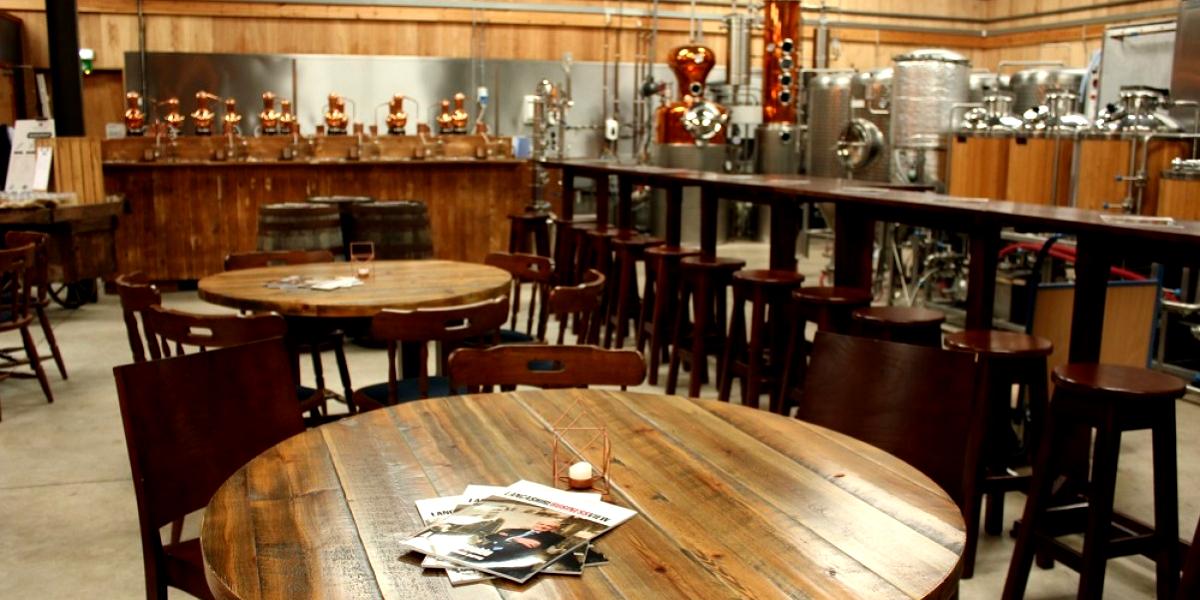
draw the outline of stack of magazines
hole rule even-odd
[[[608,559],[593,546],[595,539],[636,515],[634,511],[603,502],[597,493],[569,492],[527,481],[520,481],[508,487],[473,485],[467,487],[462,495],[418,500],[415,504],[426,527],[402,542],[405,547],[426,554],[421,567],[445,570],[453,586],[473,583],[499,577],[523,583],[537,574],[582,575],[584,568],[604,564]]]

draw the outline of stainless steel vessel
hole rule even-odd
[[[1086,75],[1086,69],[1044,68],[1037,68],[1019,71],[1011,75],[1009,82],[1014,98],[1013,109],[1019,114],[1025,111],[1045,104],[1046,94],[1052,92],[1069,92],[1077,94]]]
[[[850,120],[843,128],[838,141],[837,154],[846,177],[855,179],[884,182],[890,180],[887,135],[890,125],[890,99],[893,73],[891,68],[857,73],[853,78],[851,84]]]
[[[805,160],[807,174],[826,177],[842,177],[846,172],[838,156],[838,141],[851,116],[851,93],[855,73],[848,71],[818,74],[807,82],[807,134]]]
[[[954,108],[968,101],[970,62],[960,54],[943,49],[923,49],[894,57],[894,75],[892,89],[890,135],[892,181],[900,183],[925,183],[944,188],[946,143],[947,135],[955,129]]]

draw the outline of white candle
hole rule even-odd
[[[572,487],[586,488],[591,486],[594,479],[594,473],[592,465],[585,461],[580,461],[570,466],[568,470],[568,478]]]

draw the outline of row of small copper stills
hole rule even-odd
[[[130,136],[144,136],[150,127],[159,127],[167,134],[183,134],[189,117],[192,124],[192,134],[200,136],[212,135],[217,115],[211,107],[212,103],[222,100],[216,95],[202,89],[195,96],[195,110],[185,117],[180,111],[180,100],[175,96],[153,105],[158,117],[153,124],[148,123],[141,95],[134,90],[126,93],[126,109],[124,115],[126,134]],[[279,99],[272,91],[265,91],[261,97],[263,107],[258,116],[260,125],[256,133],[264,136],[300,134],[300,127],[289,99]],[[359,121],[351,122],[352,116],[346,107],[347,99],[337,93],[329,93],[323,116],[323,125],[317,125],[317,135],[344,135],[352,131],[357,134],[363,133],[363,124]],[[465,95],[457,92],[452,99],[442,99],[435,123],[439,134],[467,134],[470,117],[465,108]],[[397,93],[387,102],[386,130],[389,135],[405,135],[409,117],[403,106],[412,99]],[[224,99],[224,113],[220,119],[222,135],[241,133],[242,115],[238,112],[237,100],[233,97]],[[430,133],[430,128],[424,124],[418,124],[418,133]],[[477,123],[477,129],[482,128],[482,123]],[[372,126],[373,134],[377,127]]]

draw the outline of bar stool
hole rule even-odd
[[[641,299],[637,289],[637,264],[645,262],[645,252],[648,248],[660,245],[664,242],[658,238],[632,232],[622,232],[610,240],[616,255],[614,269],[617,276],[617,284],[613,288],[606,316],[605,347],[613,347],[615,337],[615,348],[622,348],[629,329],[630,320],[636,325],[639,321]]]
[[[1029,476],[1017,474],[1012,468],[1033,459],[1029,451],[1040,437],[1039,431],[1044,422],[1048,404],[1047,359],[1053,350],[1052,341],[1024,333],[989,330],[970,330],[947,334],[945,341],[947,349],[976,354],[980,359],[987,392],[984,428],[980,436],[972,436],[972,443],[978,444],[981,458],[975,497],[967,500],[973,503],[972,522],[967,523],[967,537],[964,555],[963,578],[969,578],[973,575],[979,526],[978,520],[983,496],[988,497],[983,529],[990,535],[1000,535],[1003,527],[1004,493],[1028,490]],[[1022,456],[1015,459],[1014,446],[1005,443],[1014,438],[1013,426],[1012,388],[1015,384],[1024,388],[1028,402],[1018,406],[1025,443],[1019,444]]]
[[[946,316],[941,312],[920,307],[890,306],[880,306],[856,309],[852,313],[853,326],[852,330],[855,335],[887,341],[937,347],[941,347],[941,326]]]
[[[851,327],[851,313],[856,309],[869,307],[874,297],[869,290],[845,287],[824,287],[802,287],[793,292],[791,305],[792,315],[786,347],[783,371],[781,378],[780,393],[783,398],[782,412],[786,415],[803,392],[807,363],[809,343],[804,337],[808,321],[815,323],[818,331],[826,331],[834,333],[848,333]]]
[[[555,283],[559,285],[571,285],[584,280],[581,268],[580,255],[583,250],[585,230],[594,226],[594,220],[588,219],[564,219],[556,217],[552,219],[555,229],[555,244],[553,257],[555,261]]]
[[[668,326],[674,322],[675,311],[679,310],[680,266],[681,259],[700,255],[699,249],[660,245],[645,249],[646,274],[636,341],[638,351],[643,352],[648,341],[649,345],[649,372],[648,381],[649,385],[657,385],[659,364],[663,353],[669,349]]]
[[[718,359],[717,374],[722,371],[723,348],[726,342],[726,293],[734,273],[745,267],[745,261],[718,257],[691,256],[680,260],[681,281],[679,303],[673,330],[671,357],[666,385],[666,394],[675,394],[680,364],[685,357],[690,363],[689,397],[699,398],[701,384],[708,381],[707,358],[710,354]],[[688,323],[688,305],[690,299],[692,308],[692,321]]]
[[[787,318],[787,305],[793,291],[801,286],[805,276],[793,271],[777,270],[742,270],[733,275],[734,300],[731,324],[720,376],[719,400],[729,401],[732,379],[737,375],[741,380],[742,405],[758,404],[761,387],[766,386],[770,397],[770,410],[781,414],[783,403],[778,389],[784,356],[785,336],[778,332]],[[745,307],[748,300],[751,307],[751,319],[747,338]]]
[[[508,247],[508,253],[534,253],[540,256],[550,257],[550,244],[549,217],[546,213],[524,212],[511,214],[507,216],[510,222],[510,233]]]
[[[1078,598],[1101,598],[1107,559],[1141,553],[1157,561],[1157,597],[1170,599],[1179,580],[1178,499],[1177,494],[1175,402],[1185,391],[1184,381],[1172,376],[1142,368],[1097,364],[1070,364],[1054,368],[1052,379],[1056,389],[1034,466],[1031,485],[1002,597],[1010,600],[1023,597],[1036,550],[1080,572]],[[1154,528],[1143,526],[1113,511],[1113,504],[1122,432],[1149,428],[1152,432],[1154,484]],[[1071,433],[1080,429],[1096,429],[1087,502],[1068,506],[1051,507],[1051,491],[1064,465],[1063,457],[1070,454],[1070,443],[1076,439]],[[1054,538],[1084,531],[1083,553],[1071,549]]]

